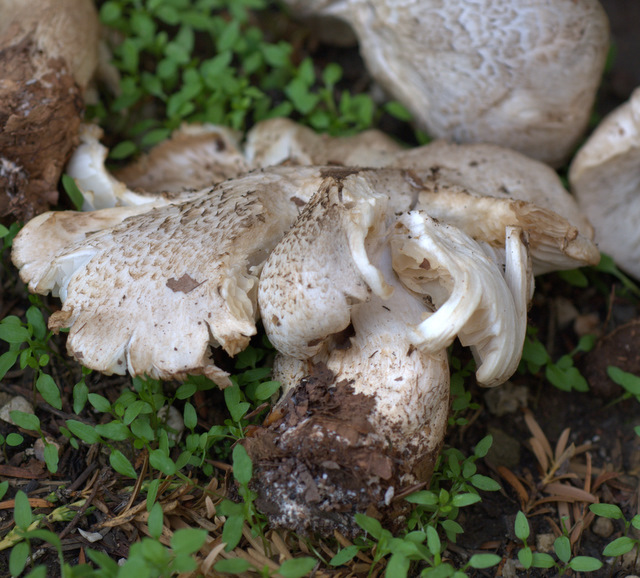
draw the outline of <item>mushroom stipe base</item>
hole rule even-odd
[[[302,380],[279,402],[265,422],[266,427],[255,430],[243,443],[254,464],[253,490],[258,494],[256,504],[274,526],[286,527],[302,534],[316,532],[329,536],[336,530],[351,538],[360,532],[354,520],[354,513],[364,513],[382,520],[389,526],[403,524],[409,511],[409,504],[400,497],[425,485],[431,477],[440,449],[417,456],[403,455],[375,430],[368,418],[376,411],[374,397],[356,393],[346,380],[336,382],[335,375],[321,363],[313,367],[310,375]]]

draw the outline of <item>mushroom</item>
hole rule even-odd
[[[248,166],[238,148],[238,135],[228,128],[205,124],[185,125],[173,132],[171,138],[154,147],[149,153],[112,176],[104,166],[109,150],[101,144],[102,131],[97,125],[83,124],[79,132],[80,144],[75,150],[67,166],[67,174],[73,178],[84,197],[83,211],[89,211],[118,206],[130,206],[153,202],[157,204],[163,197],[167,203],[179,198],[186,199],[191,191],[197,191],[248,171]]]
[[[498,385],[512,375],[519,361],[526,328],[526,313],[532,286],[531,268],[521,230],[506,229],[506,273],[481,246],[458,228],[435,221],[422,211],[390,212],[381,190],[413,186],[402,171],[326,170],[326,181],[267,260],[260,279],[258,297],[263,323],[269,338],[279,352],[273,373],[283,383],[283,396],[271,414],[270,426],[248,439],[245,445],[253,459],[259,505],[274,523],[300,531],[353,532],[352,514],[372,506],[382,509],[391,504],[393,496],[428,480],[443,440],[448,414],[448,369],[446,350],[458,334],[465,345],[471,345],[478,361],[477,379],[484,385]],[[397,503],[392,515],[399,515],[402,506]]]
[[[109,208],[87,213],[57,212],[45,214],[28,223],[14,240],[13,257],[31,291],[59,295],[64,306],[50,318],[50,328],[70,327],[67,350],[86,366],[105,372],[180,379],[189,373],[205,374],[224,387],[230,383],[227,373],[210,358],[211,347],[220,347],[232,356],[247,346],[259,315],[278,354],[274,372],[286,391],[264,427],[245,443],[254,460],[259,502],[274,522],[300,529],[353,531],[350,513],[375,508],[401,515],[403,506],[392,498],[427,481],[442,442],[448,409],[448,377],[446,349],[457,337],[474,352],[478,383],[489,387],[507,380],[518,364],[526,328],[526,313],[533,289],[533,272],[596,262],[599,255],[589,238],[566,218],[536,204],[531,197],[540,195],[543,203],[554,202],[542,194],[546,175],[534,182],[534,193],[526,191],[526,170],[508,155],[455,156],[456,146],[440,160],[441,144],[410,152],[388,149],[387,162],[409,167],[278,166],[256,170],[199,191],[149,195],[150,203]],[[289,130],[287,137],[275,139],[276,154],[263,147],[262,159],[286,158],[288,164],[308,154],[311,161],[343,142]],[[502,162],[514,171],[502,181],[491,172]],[[493,191],[503,181],[514,191]],[[187,155],[187,163],[200,164],[199,156]]]
[[[640,280],[640,231],[637,226],[637,213],[640,209],[640,89],[636,89],[629,100],[612,112],[604,119],[577,153],[570,167],[569,176],[570,185],[581,209],[591,221],[595,229],[595,239],[602,251],[611,255],[618,265]]]
[[[309,128],[285,118],[275,118],[258,123],[248,132],[244,150],[247,161],[254,168],[270,166],[286,163],[300,165],[335,165],[377,167],[387,165],[390,157],[404,148],[381,131],[373,129],[351,136],[341,137],[331,137],[325,134],[319,135]]]
[[[586,128],[608,49],[608,23],[605,13],[597,0],[557,0],[507,0],[464,3],[439,0],[285,0],[299,14],[340,17],[352,26],[359,40],[361,53],[373,78],[412,112],[418,126],[434,137],[463,142],[489,142],[514,149],[555,166],[564,162]]]
[[[29,2],[14,0],[0,0],[0,66],[2,77],[0,84],[0,217],[11,215],[19,219],[28,219],[57,202],[57,185],[63,167],[77,141],[77,134],[83,111],[83,94],[98,62],[98,42],[100,35],[98,16],[92,0],[36,0]]]

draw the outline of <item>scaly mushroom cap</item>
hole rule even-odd
[[[595,239],[602,251],[612,256],[618,265],[636,277],[640,279],[640,228],[637,224],[640,207],[640,89],[636,89],[628,101],[607,116],[600,124],[576,155],[570,167],[569,181],[578,203],[595,227]]]
[[[78,239],[85,231],[87,236],[65,247],[49,237],[57,230],[49,226],[60,214],[54,213],[26,226],[14,240],[14,260],[32,289],[44,292],[58,291],[64,307],[50,318],[51,329],[70,328],[67,346],[70,353],[85,365],[106,373],[129,373],[166,379],[202,373],[222,385],[228,385],[226,377],[209,358],[209,346],[222,346],[231,356],[245,348],[255,331],[257,279],[263,262],[297,216],[300,204],[304,204],[322,182],[315,168],[300,169],[275,169],[268,173],[256,172],[239,179],[225,182],[187,202],[157,207],[114,224],[118,214],[124,217],[145,207],[111,209],[86,214],[81,225],[71,234],[62,229],[62,237]]]
[[[597,0],[556,0],[509,0],[474,2],[450,2],[443,0],[342,0],[319,2],[315,0],[286,0],[288,4],[301,13],[335,15],[350,23],[359,39],[361,52],[370,73],[388,92],[403,103],[413,114],[418,124],[432,136],[462,142],[492,142],[554,165],[562,165],[586,127],[608,50],[608,23],[605,13]]]
[[[0,0],[0,68],[2,75],[0,86],[0,217],[11,215],[24,221],[45,210],[58,199],[57,186],[62,169],[77,141],[77,133],[83,111],[83,92],[97,64],[99,33],[98,15],[92,0],[35,0],[28,2],[13,0]]]
[[[339,137],[331,137],[325,134],[318,134],[311,129],[285,118],[275,118],[258,123],[247,135],[245,147],[245,155],[248,163],[254,168],[271,166],[285,163],[295,165],[333,165],[371,167],[377,167],[386,165],[390,156],[402,150],[401,146],[387,135],[377,130],[368,130],[353,136]]]
[[[148,155],[142,157],[134,163],[117,172],[115,176],[126,184],[129,188],[149,193],[174,192],[178,193],[188,189],[199,190],[247,172],[250,169],[239,148],[239,133],[228,128],[209,124],[185,124],[171,134],[171,138],[154,147]]]

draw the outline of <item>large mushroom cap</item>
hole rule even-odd
[[[484,196],[525,201],[554,212],[562,216],[584,236],[593,239],[593,227],[573,197],[567,192],[556,172],[545,164],[510,149],[490,144],[455,144],[442,141],[436,141],[427,145],[398,152],[387,161],[387,166],[395,166],[414,170],[420,173],[431,170],[437,173],[439,178],[453,185],[459,186],[477,196]]]
[[[221,346],[232,355],[245,348],[255,331],[257,279],[263,262],[298,214],[300,204],[304,204],[321,181],[317,170],[300,168],[259,172],[221,184],[189,201],[168,205],[112,208],[82,215],[73,222],[63,213],[49,213],[28,224],[14,240],[13,260],[32,290],[44,293],[52,291],[60,295],[64,307],[50,318],[50,328],[69,327],[68,351],[86,366],[108,373],[129,373],[165,379],[184,377],[187,373],[204,373],[221,385],[228,384],[224,373],[215,367],[209,356],[209,346]]]
[[[286,0],[293,8],[305,13],[333,14],[352,24],[360,43],[361,53],[372,76],[411,111],[419,125],[432,136],[462,142],[490,142],[514,149],[553,165],[560,165],[568,156],[586,127],[608,50],[608,24],[606,16],[597,0],[507,0],[474,2],[382,0],[343,0],[319,2],[312,0]]]
[[[640,89],[636,89],[628,101],[606,117],[575,156],[570,168],[569,177],[571,187],[581,208],[593,224],[595,231],[595,240],[603,252],[610,254],[621,267],[640,279],[640,229],[638,225],[640,209]]]

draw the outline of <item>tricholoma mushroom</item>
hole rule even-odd
[[[50,318],[51,328],[69,327],[68,351],[85,365],[109,373],[145,374],[165,379],[200,372],[224,387],[229,377],[211,360],[210,347],[221,347],[232,356],[247,346],[259,316],[278,353],[273,376],[282,382],[283,394],[262,428],[244,442],[254,461],[259,504],[275,523],[300,530],[353,531],[352,513],[376,509],[399,514],[403,502],[395,497],[428,481],[443,438],[448,416],[449,376],[446,348],[457,338],[474,353],[478,383],[490,387],[505,382],[518,367],[535,273],[596,263],[600,255],[590,239],[591,229],[551,170],[516,153],[487,145],[429,145],[406,152],[375,132],[347,142],[351,164],[373,164],[380,168],[323,165],[346,141],[323,138],[282,119],[271,123],[283,131],[275,137],[259,125],[248,138],[250,152],[240,161],[233,141],[227,139],[217,152],[231,157],[233,166],[210,179],[233,178],[204,187],[201,157],[173,150],[163,157],[197,179],[202,190],[183,190],[175,180],[170,193],[131,191],[103,170],[101,153],[93,157],[87,180],[75,175],[80,186],[106,187],[98,196],[112,207],[87,213],[53,212],[34,218],[14,240],[13,259],[32,291],[61,296],[63,308]],[[158,183],[150,172],[160,154],[155,151],[136,170],[135,183]],[[286,162],[283,166],[256,168],[257,163]],[[373,156],[365,157],[373,141]],[[296,159],[312,166],[296,166]]]

